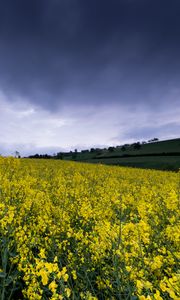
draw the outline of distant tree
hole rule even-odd
[[[141,147],[141,146],[140,142],[136,142],[138,143],[134,143],[133,147],[135,150],[139,150]]]
[[[31,155],[27,157],[29,158],[39,158],[39,154],[34,154],[36,155]]]
[[[16,158],[20,158],[21,157],[19,151],[15,151],[15,156]]]
[[[154,138],[150,140],[147,141],[150,142],[155,142],[160,140],[158,138]]]
[[[92,148],[90,150],[91,153],[95,152],[95,150],[96,149]]]
[[[109,147],[108,150],[110,152],[114,152],[115,148],[116,147]]]
[[[44,155],[43,153],[42,158],[46,159],[50,159],[51,157],[51,155],[45,154]]]
[[[126,151],[126,147],[124,145],[121,147],[121,151],[124,151],[122,152]]]

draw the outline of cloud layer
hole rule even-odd
[[[166,122],[163,118],[169,118],[171,112],[180,105],[180,92],[179,88],[180,76],[180,4],[178,0],[114,0],[110,1],[56,0],[8,0],[0,2],[0,81],[1,101],[0,105],[1,117],[0,122],[2,126],[0,143],[10,145],[16,142],[27,147],[28,144],[34,147],[72,147],[79,145],[109,144],[116,135],[120,143],[128,139],[144,138],[154,134],[171,137],[179,135],[179,119],[173,113],[170,120]],[[15,132],[19,131],[21,135],[14,141]],[[161,119],[152,123],[153,115]],[[138,127],[136,120],[140,120],[142,129]],[[131,131],[131,124],[133,119],[135,129]],[[122,137],[121,130],[126,133]]]

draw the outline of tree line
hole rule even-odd
[[[37,154],[28,156],[28,158],[43,159],[58,159],[62,160],[67,158],[76,159],[78,155],[83,154],[91,154],[100,155],[104,153],[105,152],[113,152],[117,150],[123,151],[124,152],[128,150],[129,149],[140,150],[142,146],[142,145],[150,143],[159,141],[159,139],[157,138],[153,138],[153,139],[146,141],[138,142],[140,141],[130,144],[126,144],[118,146],[111,146],[107,148],[92,148],[78,151],[76,148],[74,151],[64,152],[57,152],[57,153],[52,155],[48,154]],[[18,151],[16,151],[16,157],[20,157],[20,155]]]

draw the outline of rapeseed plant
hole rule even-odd
[[[73,162],[17,159],[0,157],[0,296],[1,300],[12,299],[28,299],[32,300],[41,299],[83,299],[96,300],[100,299],[145,300],[179,299],[180,283],[178,266],[179,256],[179,177],[177,173],[93,165]]]

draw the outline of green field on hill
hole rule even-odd
[[[153,169],[166,170],[177,171],[180,167],[180,156],[143,156],[141,157],[136,156],[132,157],[126,157],[97,159],[95,160],[91,159],[86,162],[93,163],[98,163],[112,165],[117,165],[121,166],[132,167],[148,169]]]
[[[71,154],[64,155],[64,160],[71,160],[88,162],[93,163],[111,164],[116,165],[135,167],[144,168],[156,169],[167,170],[172,170],[174,171],[180,169],[180,138],[176,139],[162,141],[158,141],[144,144],[140,144],[139,149],[136,149],[135,144],[128,145],[115,147],[109,150],[107,149],[95,149],[92,151],[83,152],[79,152]]]

